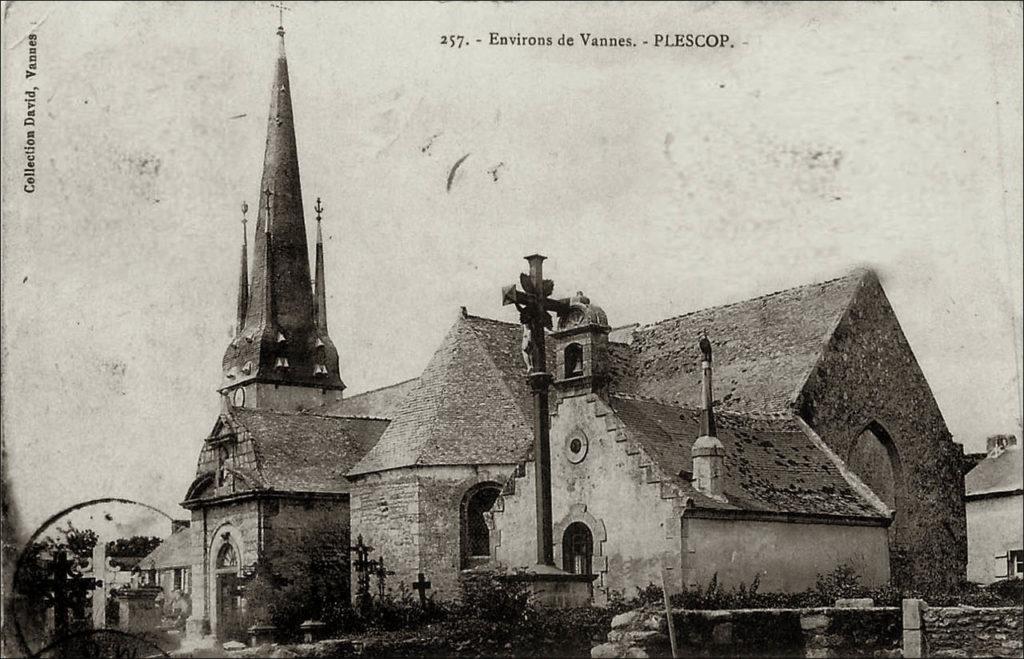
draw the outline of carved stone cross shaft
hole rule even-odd
[[[537,254],[525,257],[529,264],[529,274],[520,274],[521,292],[513,284],[502,289],[503,305],[514,305],[520,311],[520,321],[524,326],[525,334],[523,350],[528,362],[528,377],[533,395],[533,422],[536,493],[537,551],[538,565],[554,566],[553,552],[550,451],[550,424],[548,402],[548,391],[552,378],[546,369],[545,330],[552,328],[552,321],[549,311],[564,315],[570,308],[568,299],[556,299],[549,297],[553,291],[553,282],[543,278],[542,264],[546,257]]]

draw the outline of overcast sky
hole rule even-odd
[[[293,4],[285,19],[306,212],[323,198],[330,327],[350,394],[418,375],[463,305],[476,314],[513,321],[516,315],[500,305],[500,287],[515,280],[527,253],[544,252],[558,294],[584,290],[615,325],[645,322],[872,267],[881,279],[955,438],[976,451],[991,432],[1020,432],[1021,230],[1021,4],[869,4]],[[220,362],[234,321],[241,201],[257,202],[278,16],[266,3],[14,4],[4,24],[3,424],[7,474],[26,530],[61,508],[100,495],[137,499],[185,517],[177,506],[194,475],[198,450],[216,418]],[[655,33],[728,33],[734,49],[595,48],[578,45],[580,32],[653,41]],[[36,192],[23,193],[25,95],[37,86]],[[488,46],[489,33],[575,37],[575,47]],[[37,35],[37,76],[26,80],[30,31]],[[471,45],[457,50],[440,45],[441,34],[464,34]],[[447,190],[452,165],[468,154]]]

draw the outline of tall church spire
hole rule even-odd
[[[337,352],[327,334],[324,304],[316,302],[310,284],[310,266],[304,216],[288,65],[284,45],[284,30],[280,26],[277,31],[278,50],[274,67],[267,125],[266,142],[252,260],[252,276],[247,292],[248,303],[243,317],[241,279],[239,297],[239,335],[227,349],[223,362],[225,380],[220,391],[225,392],[253,383],[306,387],[312,390],[308,396],[293,391],[288,395],[289,405],[302,398],[302,407],[314,407],[317,401],[305,401],[344,388],[339,372]],[[322,271],[318,271],[317,295],[325,298]],[[323,268],[322,246],[318,240],[317,255],[318,268]],[[245,405],[253,404],[250,396]]]

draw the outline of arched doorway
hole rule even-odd
[[[487,517],[494,505],[501,491],[497,483],[490,482],[477,485],[470,489],[463,498],[461,506],[460,525],[461,546],[460,550],[462,570],[486,564],[491,560],[491,532]]]
[[[566,529],[563,535],[562,544],[563,569],[567,572],[575,574],[593,574],[593,534],[587,525],[581,522],[573,522]]]
[[[239,560],[237,550],[231,542],[225,541],[219,549],[216,557],[214,570],[215,580],[216,632],[217,637],[222,640],[236,640],[244,637],[241,618],[241,597],[239,579]]]

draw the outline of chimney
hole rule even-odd
[[[693,478],[693,486],[698,492],[715,499],[724,500],[724,467],[725,449],[717,437],[717,433],[713,409],[712,380],[712,351],[710,342],[704,332],[699,343],[702,354],[702,404],[700,433],[691,450]]]

